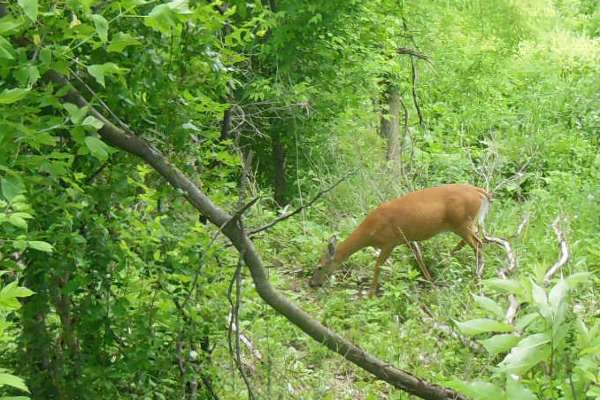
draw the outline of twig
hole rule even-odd
[[[274,220],[269,223],[258,228],[252,229],[247,232],[248,236],[251,237],[259,233],[269,229],[275,225],[297,214],[302,211],[302,210],[311,206],[324,195],[332,190],[348,178],[348,177],[356,172],[355,170],[349,172],[329,187],[321,191],[307,203],[296,209],[288,213],[282,215],[278,217]]]
[[[561,255],[558,261],[549,269],[544,278],[544,283],[547,284],[562,267],[567,264],[570,258],[570,252],[567,240],[560,226],[560,216],[555,219],[552,226],[559,242],[560,249]]]
[[[505,239],[494,237],[484,234],[483,236],[485,241],[491,243],[495,244],[503,248],[506,253],[508,262],[507,266],[499,271],[498,274],[502,279],[509,279],[509,276],[515,272],[517,268],[517,259],[511,244]],[[514,294],[510,294],[508,297],[509,305],[505,315],[506,323],[513,324],[520,306],[520,303]]]
[[[468,347],[476,353],[484,353],[484,348],[479,343],[469,338],[464,336],[457,331],[452,327],[448,325],[441,323],[437,322],[433,317],[432,312],[425,306],[421,306],[420,309],[425,315],[422,320],[431,324],[432,328],[458,340]]]

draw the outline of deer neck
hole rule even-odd
[[[359,250],[367,246],[366,240],[364,235],[360,231],[356,230],[345,240],[340,243],[336,248],[335,262],[338,264],[343,262],[347,259],[353,254]]]

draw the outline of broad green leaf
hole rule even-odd
[[[28,247],[39,251],[51,253],[53,251],[53,247],[51,244],[44,241],[28,241]]]
[[[522,385],[523,384],[509,375],[507,378],[506,389],[506,393],[507,399],[512,400],[537,400],[538,398],[529,390]]]
[[[98,14],[95,14],[91,16],[91,17],[94,23],[96,30],[96,31],[102,42],[107,42],[108,40],[108,26],[109,26],[108,22],[102,15]]]
[[[12,214],[8,216],[7,221],[14,226],[19,228],[26,229],[27,229],[27,224],[26,220],[21,217],[17,215]]]
[[[579,273],[575,273],[570,275],[565,278],[564,278],[569,287],[572,289],[576,288],[579,285],[583,283],[589,283],[593,276],[594,275],[588,272],[581,272]]]
[[[139,45],[142,43],[138,39],[126,33],[119,32],[113,36],[111,43],[108,45],[107,50],[111,52],[121,53],[126,47]]]
[[[547,360],[551,350],[550,347],[550,337],[546,334],[535,334],[526,337],[520,341],[518,345],[511,350],[511,351],[499,365],[499,366],[504,372],[521,375],[542,361]]]
[[[10,386],[21,390],[30,393],[23,379],[14,375],[6,373],[0,373],[0,387],[5,386]]]
[[[89,109],[87,106],[82,108],[80,108],[76,105],[71,103],[64,103],[63,106],[67,111],[69,114],[71,120],[75,125],[79,125],[87,114]]]
[[[5,298],[13,298],[28,297],[34,294],[34,292],[27,288],[18,286],[16,281],[13,281],[0,290],[0,297]]]
[[[560,305],[560,304],[564,302],[567,296],[569,290],[569,286],[564,279],[560,279],[558,283],[550,290],[548,297],[549,303],[555,315]]]
[[[88,72],[93,76],[100,85],[105,86],[105,76],[122,73],[126,70],[121,68],[114,63],[106,63],[102,64],[91,65],[87,67]]]
[[[464,322],[456,322],[457,326],[462,333],[468,336],[474,336],[482,333],[493,332],[512,332],[514,328],[510,325],[505,323],[490,319],[475,319]]]
[[[462,381],[452,381],[448,382],[448,386],[452,387],[469,398],[475,400],[504,400],[506,399],[504,391],[499,387],[491,383],[480,381],[474,381],[470,382]]]
[[[484,310],[488,311],[498,318],[503,318],[504,314],[504,310],[502,308],[498,303],[491,299],[487,297],[483,296],[473,295],[473,297],[478,306]]]
[[[34,85],[40,78],[40,74],[38,68],[34,65],[26,65],[16,71],[15,75],[21,84],[21,85],[30,87]]]
[[[88,126],[93,127],[95,131],[96,131],[102,128],[104,124],[99,120],[93,116],[92,117],[91,115],[86,117],[82,123],[83,126]]]
[[[0,179],[1,190],[3,195],[5,199],[11,202],[19,195],[25,192],[25,188],[22,179],[17,176],[10,176],[10,175]]]
[[[0,36],[0,59],[7,59],[11,60],[15,58],[15,51],[13,47],[9,41],[4,38],[5,37]]]
[[[522,331],[533,322],[541,316],[536,312],[532,313],[530,313],[525,315],[521,317],[518,317],[515,323],[515,326],[518,331]]]
[[[550,308],[545,290],[536,284],[532,282],[532,288],[531,293],[533,301],[536,305],[540,313],[545,319],[549,321],[552,316],[552,311]]]
[[[16,102],[22,99],[26,96],[30,89],[17,88],[12,89],[7,89],[3,90],[0,94],[0,104],[11,104]]]
[[[23,23],[22,17],[21,19],[17,19],[11,16],[5,16],[1,18],[0,19],[0,35],[13,31],[20,27]]]
[[[519,281],[512,279],[493,278],[482,281],[483,285],[489,288],[495,289],[503,292],[522,296],[524,292],[524,288]]]
[[[108,154],[109,146],[99,139],[95,137],[91,136],[87,136],[85,139],[86,146],[89,150],[92,155],[102,161],[106,160],[108,158]]]
[[[153,29],[164,33],[168,33],[178,22],[177,18],[177,14],[166,4],[162,4],[155,6],[147,17],[145,21],[146,25]]]
[[[505,352],[513,348],[519,342],[521,338],[515,335],[511,334],[500,334],[491,337],[491,338],[479,341],[490,354],[493,355]]]
[[[33,22],[37,21],[38,9],[38,0],[18,0],[18,3],[22,8],[26,16]]]
[[[31,398],[26,396],[3,396],[5,397],[0,397],[0,400],[31,400]]]
[[[147,26],[164,33],[168,33],[178,22],[178,16],[190,14],[191,12],[189,8],[188,0],[175,0],[168,3],[158,5],[152,9],[145,22]]]

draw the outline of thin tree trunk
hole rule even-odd
[[[281,140],[280,133],[276,133],[273,137],[272,150],[274,173],[274,198],[277,204],[282,207],[287,204],[287,182],[286,171],[287,155],[285,146]]]
[[[399,162],[401,153],[400,142],[400,109],[401,107],[400,90],[398,86],[388,83],[386,90],[386,107],[381,118],[381,135],[386,138],[387,143],[386,158],[387,161]]]

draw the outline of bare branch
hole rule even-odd
[[[252,237],[253,236],[261,232],[269,229],[275,225],[301,212],[302,210],[311,206],[324,195],[332,190],[354,173],[356,173],[354,169],[339,179],[332,185],[325,189],[321,191],[307,203],[296,209],[290,212],[284,214],[278,217],[274,220],[267,224],[261,227],[253,229],[248,231],[248,236]]]
[[[223,227],[223,232],[234,245],[242,257],[250,272],[257,292],[265,302],[314,339],[354,364],[395,387],[426,400],[468,400],[465,396],[452,389],[444,387],[425,381],[406,371],[397,368],[371,355],[323,325],[293,303],[279,292],[270,284],[261,258],[250,239],[237,224],[227,224],[228,220],[233,219],[230,215],[213,203],[211,199],[156,148],[140,137],[122,130],[107,119],[91,106],[89,113],[101,121],[104,125],[98,132],[104,141],[139,157],[151,166],[177,190],[181,191],[189,202],[214,224]],[[77,90],[72,89],[62,98],[83,108],[90,105]],[[72,87],[65,77],[52,70],[47,72],[45,80],[61,86]]]
[[[424,322],[431,324],[432,328],[438,331],[456,339],[463,343],[466,347],[470,348],[473,352],[478,353],[484,353],[484,348],[477,342],[463,335],[450,326],[436,321],[433,317],[431,311],[424,306],[421,306],[421,311],[426,315],[422,318]]]
[[[570,252],[567,240],[565,235],[560,226],[560,216],[555,219],[552,226],[558,239],[561,253],[559,260],[548,270],[544,278],[544,283],[547,285],[557,272],[561,270],[563,266],[567,264],[570,258]]]

